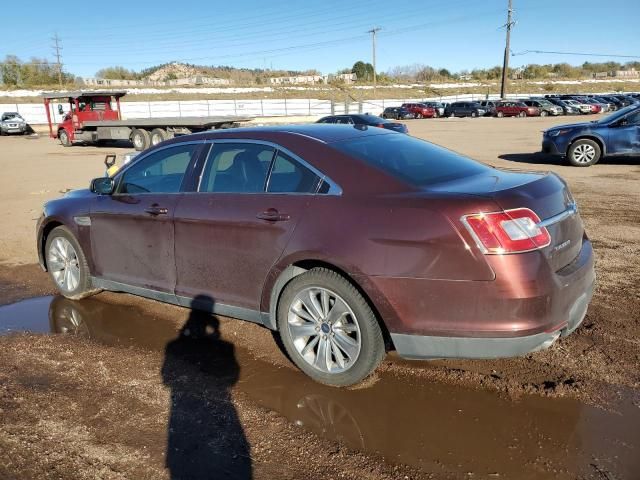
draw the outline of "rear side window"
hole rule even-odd
[[[118,193],[125,194],[156,193],[179,193],[184,175],[191,160],[199,145],[187,144],[159,150],[137,161],[128,169],[124,173],[119,184]]]
[[[273,193],[315,193],[320,179],[316,174],[293,159],[283,153],[279,152],[276,157],[269,178],[267,191]]]
[[[412,185],[420,187],[435,183],[486,172],[490,168],[473,160],[441,147],[406,135],[390,135],[375,135],[333,143],[332,147],[337,149]]]
[[[260,144],[236,142],[232,143],[222,143],[214,144],[209,155],[201,178],[199,192],[222,193],[260,193],[264,192],[267,175],[275,151],[273,147]]]

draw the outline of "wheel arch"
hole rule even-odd
[[[363,297],[373,312],[381,329],[385,343],[385,347],[387,351],[393,349],[393,345],[390,333],[378,309],[372,300],[369,294],[355,278],[343,269],[330,262],[324,260],[314,259],[303,259],[290,264],[283,269],[277,277],[269,291],[263,292],[263,299],[268,307],[268,314],[263,320],[264,325],[271,330],[277,330],[277,310],[280,298],[283,291],[287,284],[296,277],[314,268],[324,268],[332,271],[340,275],[353,285]]]
[[[593,134],[583,134],[577,136],[570,141],[567,145],[565,155],[568,155],[569,150],[574,143],[580,140],[591,140],[596,142],[599,146],[601,150],[601,156],[605,156],[607,152],[606,149],[606,143],[600,136]]]
[[[46,258],[45,249],[47,239],[52,230],[60,226],[65,226],[64,223],[57,220],[51,220],[45,224],[41,228],[41,232],[38,239],[38,252],[39,262],[42,269],[46,272],[48,269],[46,262]]]

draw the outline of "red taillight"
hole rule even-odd
[[[538,249],[548,246],[551,240],[550,235],[545,227],[537,226],[541,219],[531,210],[526,207],[498,212],[472,214],[463,216],[461,220],[475,240],[478,247],[484,254],[503,254],[524,252]]]
[[[384,124],[377,124],[376,127],[383,128],[384,128]]]

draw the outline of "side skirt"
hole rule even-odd
[[[264,325],[269,317],[269,313],[210,301],[200,301],[190,297],[180,296],[173,294],[131,285],[95,277],[91,277],[92,285],[96,288],[116,292],[123,292],[143,297],[162,302],[203,311],[210,313],[234,318]]]

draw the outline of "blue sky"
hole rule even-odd
[[[99,4],[109,8],[98,7],[92,2],[67,0],[56,7],[49,1],[36,0],[26,3],[6,0],[3,4],[0,19],[2,34],[0,58],[12,53],[26,60],[32,56],[53,59],[50,37],[57,33],[62,40],[64,69],[81,76],[91,76],[102,66],[121,65],[135,70],[174,60],[200,64],[299,70],[316,68],[326,74],[350,66],[357,60],[371,61],[371,37],[365,32],[375,26],[383,28],[378,35],[377,65],[380,72],[399,65],[419,63],[454,71],[501,64],[504,45],[507,0],[374,0],[268,1],[250,0],[220,1],[166,0],[138,1],[110,0]],[[640,56],[640,0],[513,0],[516,24],[512,36],[512,51],[518,53],[528,50],[581,52]],[[604,61],[610,58],[530,53],[511,57],[512,66],[541,63]],[[610,59],[622,62],[633,59]]]

